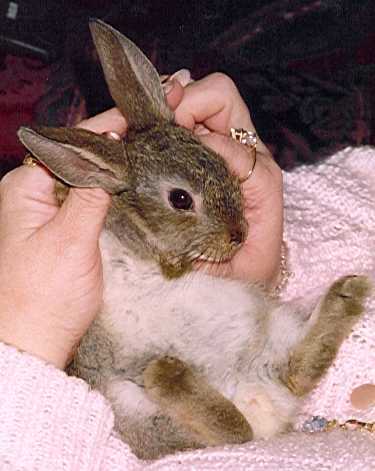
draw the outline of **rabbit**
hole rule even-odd
[[[268,438],[290,429],[304,395],[310,392],[332,363],[341,344],[363,311],[364,300],[370,291],[370,281],[364,276],[346,276],[334,282],[312,309],[271,299],[261,287],[242,281],[217,278],[202,270],[193,270],[195,261],[219,262],[230,259],[242,245],[249,230],[244,215],[244,206],[239,179],[231,173],[221,156],[203,146],[193,133],[176,125],[173,114],[167,105],[157,72],[140,50],[128,39],[100,20],[91,20],[90,27],[112,97],[129,124],[124,141],[115,141],[82,129],[54,128],[20,128],[18,135],[25,147],[64,184],[74,187],[101,187],[112,195],[112,203],[100,241],[105,285],[101,311],[82,340],[69,371],[99,390],[112,403],[117,431],[140,459],[154,459],[177,451],[228,444],[237,444],[260,438]]]

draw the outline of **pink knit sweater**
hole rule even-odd
[[[88,387],[83,381],[73,378],[33,357],[0,343],[0,470],[50,471],[163,470],[299,470],[373,470],[375,458],[375,435],[367,432],[338,430],[309,434],[298,431],[267,441],[252,442],[242,446],[208,449],[174,455],[155,462],[143,462],[138,460],[113,432],[113,416],[110,406],[102,396]],[[303,167],[285,175],[286,191],[286,238],[289,248],[290,269],[295,273],[283,295],[286,300],[303,296],[307,299],[321,293],[338,276],[350,273],[366,273],[375,275],[375,150],[370,148],[344,150],[319,166]],[[375,404],[362,412],[351,408],[349,398],[353,388],[365,383],[375,383],[375,297],[368,302],[367,314],[343,346],[335,363],[319,386],[306,401],[303,412],[296,426],[312,415],[321,415],[342,421],[352,418],[375,422]]]

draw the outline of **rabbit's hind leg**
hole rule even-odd
[[[364,276],[357,276],[353,275],[341,278],[332,285],[320,303],[308,322],[311,322],[311,326],[302,340],[293,349],[290,355],[288,365],[282,379],[291,391],[297,396],[301,396],[310,392],[332,363],[342,342],[349,334],[351,329],[357,321],[362,313],[364,300],[370,294],[371,284],[369,279]]]
[[[145,392],[144,387],[117,375],[105,384],[105,395],[111,401],[115,417],[115,428],[125,443],[127,443],[138,458],[147,460],[156,459],[169,454],[189,449],[202,448],[201,444],[196,441],[187,430],[162,411],[159,405],[152,401]]]
[[[205,446],[212,446],[247,442],[253,438],[252,429],[244,417],[232,403],[213,388],[202,378],[197,375],[183,362],[173,357],[163,357],[149,363],[143,374],[146,393],[157,403],[164,412],[189,431],[196,441]]]

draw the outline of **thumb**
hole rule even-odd
[[[32,168],[26,165],[22,165],[7,173],[2,179],[1,184],[2,199],[12,196],[11,202],[26,201],[44,203],[54,203],[54,192],[55,180],[53,177],[45,167],[38,165]]]
[[[78,237],[80,240],[85,239],[89,242],[96,242],[104,225],[105,220],[111,201],[110,195],[100,188],[87,188],[85,189],[71,188],[68,195],[54,221],[58,227],[63,227],[68,237],[74,239]]]
[[[6,174],[1,181],[0,186],[0,204],[1,208],[0,221],[2,237],[6,233],[12,233],[12,236],[19,238],[27,237],[38,229],[46,224],[54,218],[58,210],[54,194],[55,179],[43,167],[37,166],[33,168],[23,165]]]

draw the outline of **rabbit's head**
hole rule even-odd
[[[158,262],[166,277],[177,277],[189,270],[194,262],[203,260],[217,262],[230,259],[246,238],[247,224],[243,214],[243,204],[239,180],[231,174],[222,158],[211,150],[203,146],[191,132],[176,125],[172,113],[167,105],[158,74],[150,62],[134,44],[115,30],[99,20],[94,20],[90,25],[95,43],[112,97],[129,124],[125,141],[115,141],[82,129],[72,128],[21,128],[18,133],[21,141],[51,172],[70,186],[81,187],[101,187],[113,195],[113,203],[108,219],[108,228],[142,258],[152,258]]]

